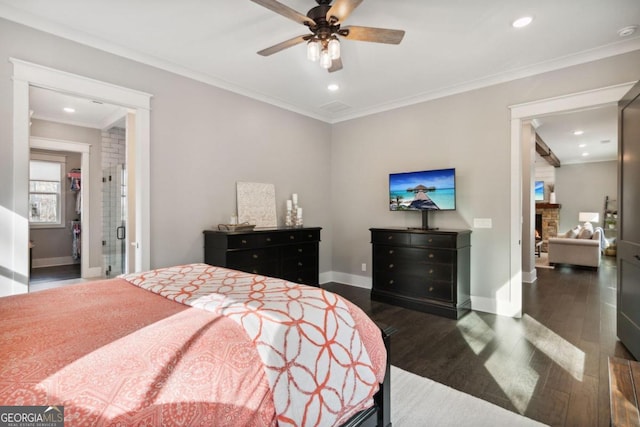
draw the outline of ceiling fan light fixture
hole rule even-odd
[[[323,49],[320,54],[320,66],[324,69],[328,69],[330,68],[332,64],[332,60],[330,55],[328,51],[328,49]]]
[[[307,44],[307,58],[313,62],[318,61],[319,58],[320,60],[320,50],[321,46],[320,42],[316,39],[311,39]]]
[[[334,60],[340,58],[340,43],[336,36],[334,36],[329,40],[328,45],[328,52],[331,59]]]

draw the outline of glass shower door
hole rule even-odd
[[[103,264],[106,276],[114,276],[125,273],[126,243],[126,191],[125,168],[123,163],[103,169],[103,239],[102,243],[103,247]]]

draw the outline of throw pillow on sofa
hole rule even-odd
[[[567,238],[577,238],[579,235],[581,231],[581,227],[580,226],[576,226],[565,233],[564,237]]]
[[[593,235],[594,231],[593,225],[592,224],[587,222],[582,228],[582,229],[579,233],[577,238],[582,239],[591,239]]]

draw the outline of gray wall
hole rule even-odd
[[[617,200],[617,161],[612,161],[564,165],[556,169],[556,187],[557,201],[561,204],[559,232],[564,232],[579,224],[578,218],[579,212],[598,212],[600,216],[600,223],[595,225],[602,226],[603,221],[604,201],[606,196]]]

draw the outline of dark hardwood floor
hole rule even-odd
[[[79,263],[75,264],[47,267],[33,268],[30,273],[30,279],[29,277],[30,284],[35,284],[39,283],[63,280],[72,279],[81,277],[81,265]]]
[[[615,258],[604,257],[599,271],[561,266],[551,269],[538,269],[538,280],[533,284],[523,284],[523,318],[517,319],[474,311],[457,321],[369,300],[369,290],[335,283],[322,285],[327,289],[342,295],[362,308],[372,319],[396,327],[398,331],[392,338],[391,363],[396,366],[447,385],[552,426],[609,426],[608,356],[634,359],[615,336],[616,274]]]

